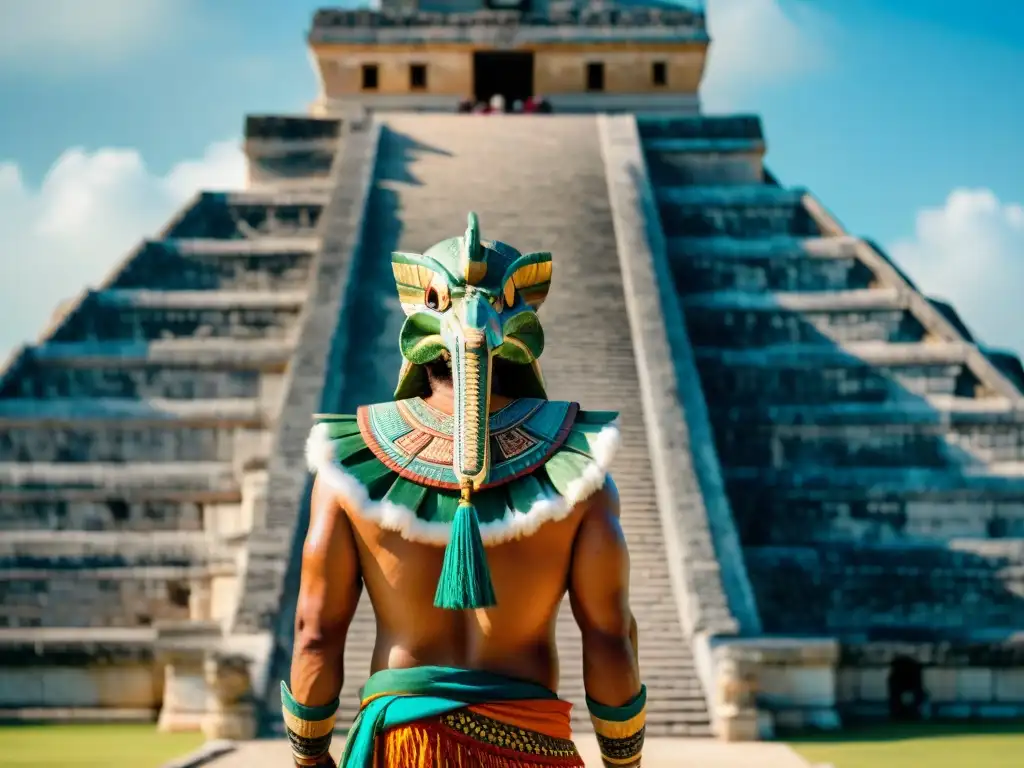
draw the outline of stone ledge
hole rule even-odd
[[[773,262],[783,259],[854,259],[857,255],[857,239],[850,236],[810,237],[778,236],[750,239],[742,239],[723,237],[701,237],[678,236],[667,239],[668,252],[675,259],[706,258],[736,260],[761,260]]]
[[[955,667],[981,667],[1019,669],[1024,667],[1024,632],[996,631],[943,632],[935,631],[930,639],[906,640],[893,639],[889,640],[845,637],[841,639],[841,653],[839,664],[845,667],[887,667],[898,656],[910,657],[924,666]]]
[[[764,467],[730,467],[724,472],[728,483],[750,483],[773,489],[779,488],[796,495],[810,494],[824,496],[838,492],[854,491],[863,496],[875,497],[893,493],[923,495],[934,494],[976,494],[980,492],[1013,496],[1017,496],[1024,492],[1024,462],[994,464],[989,466],[934,469],[917,467],[895,468],[844,468],[806,467],[776,470]]]
[[[850,312],[907,309],[906,299],[898,290],[873,288],[838,291],[808,292],[755,292],[734,290],[689,294],[683,300],[685,310],[720,311],[799,312],[803,313],[826,312]]]
[[[73,531],[22,530],[5,533],[0,539],[0,562],[10,559],[30,561],[38,558],[44,567],[57,560],[69,560],[95,558],[111,564],[99,567],[116,567],[121,564],[132,566],[140,561],[147,562],[215,563],[234,562],[239,547],[207,533],[172,531],[159,532]]]
[[[274,310],[297,310],[303,306],[308,296],[306,290],[172,290],[120,289],[110,288],[93,294],[95,301],[103,306],[121,310],[128,309],[216,310],[228,311],[265,309]]]
[[[765,150],[764,141],[751,139],[709,138],[657,138],[644,141],[644,148],[648,155],[701,154],[741,154],[746,153],[763,154]]]
[[[254,139],[259,140],[337,140],[341,137],[342,122],[337,119],[327,119],[303,115],[261,115],[251,114],[246,116],[244,136],[246,140]]]
[[[121,368],[149,364],[182,365],[217,368],[252,368],[264,370],[282,370],[290,360],[294,349],[294,340],[248,340],[183,338],[174,340],[126,341],[49,342],[30,349],[32,360],[45,364],[82,365],[95,368],[106,367]]]
[[[110,664],[122,661],[152,661],[157,630],[151,627],[141,628],[82,628],[68,629],[46,628],[0,628],[0,666],[15,666],[19,668],[34,666],[65,666],[78,667],[97,663]]]
[[[230,206],[261,207],[274,207],[289,206],[322,208],[329,202],[329,190],[258,188],[248,189],[217,193],[207,193],[212,201],[217,201]]]
[[[972,345],[958,342],[937,342],[933,343],[909,342],[903,343],[866,341],[862,342],[800,344],[782,344],[756,348],[740,349],[712,347],[698,347],[694,350],[698,358],[729,366],[816,368],[825,365],[843,365],[849,367],[943,365],[966,365]]]
[[[760,116],[747,114],[714,116],[708,115],[678,116],[637,116],[637,126],[642,148],[647,148],[650,141],[686,139],[725,139],[763,141],[764,135]]]
[[[669,274],[664,237],[647,173],[635,117],[598,117],[627,307],[635,346],[645,418],[654,466],[659,510],[666,528],[668,553],[674,563],[671,570],[681,618],[688,635],[758,631],[760,626],[715,453],[700,448],[711,435],[703,396],[681,310]],[[679,506],[688,497],[693,511],[682,511]]]
[[[769,206],[792,208],[801,207],[805,192],[802,188],[786,188],[760,184],[739,184],[724,186],[659,186],[655,191],[655,196],[659,205],[685,206],[705,208],[710,207],[728,207]]]
[[[255,398],[209,399],[154,399],[144,400],[125,398],[68,397],[43,399],[15,398],[0,399],[0,427],[9,427],[16,424],[100,422],[160,424],[167,423],[175,425],[200,424],[218,424],[226,427],[241,426],[260,427],[268,420],[265,404]]]
[[[159,247],[166,248],[182,255],[239,257],[246,257],[266,255],[294,254],[306,256],[311,255],[319,245],[319,238],[314,236],[267,236],[256,239],[242,239],[230,240],[207,238],[184,238],[169,240],[149,241]]]

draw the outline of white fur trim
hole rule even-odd
[[[413,510],[385,501],[373,502],[362,484],[335,462],[333,447],[326,424],[319,424],[312,429],[306,444],[306,459],[310,470],[344,496],[354,513],[387,529],[398,532],[407,540],[431,544],[446,545],[450,537],[450,523],[419,520]],[[568,491],[563,497],[557,495],[536,501],[526,514],[510,510],[503,519],[481,524],[481,535],[486,544],[495,544],[531,535],[545,523],[565,519],[574,507],[602,488],[620,442],[620,433],[617,420],[603,427],[592,445],[594,459],[584,470],[580,476],[569,484]]]

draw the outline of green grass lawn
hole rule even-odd
[[[22,725],[0,726],[0,764],[5,768],[140,768],[158,768],[164,763],[198,748],[204,741],[201,733],[167,734],[158,733],[154,724],[120,725]]]
[[[924,723],[920,724],[894,724],[848,729],[838,733],[798,737],[789,744],[811,764],[830,764],[838,768],[1024,768],[1024,723],[1000,724],[951,724]]]

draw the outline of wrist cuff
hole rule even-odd
[[[633,766],[639,764],[645,737],[646,709],[646,687],[641,685],[641,690],[633,700],[621,707],[610,707],[599,703],[587,696],[586,702],[597,737],[602,757],[607,766]]]
[[[292,695],[285,682],[281,682],[282,713],[294,760],[298,765],[311,765],[328,752],[332,738],[339,701],[337,699],[329,705],[311,707],[298,703]]]

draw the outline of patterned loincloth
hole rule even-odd
[[[480,714],[474,706],[429,720],[391,729],[379,738],[378,750],[378,768],[521,768],[581,768],[585,765],[570,735],[567,722],[562,736],[554,736]]]
[[[360,713],[352,727],[340,766],[351,768],[583,768],[583,762],[571,737],[570,715],[572,704],[559,699],[555,693],[538,684],[490,673],[439,667],[422,667],[403,670],[387,670],[374,674],[367,683]]]

